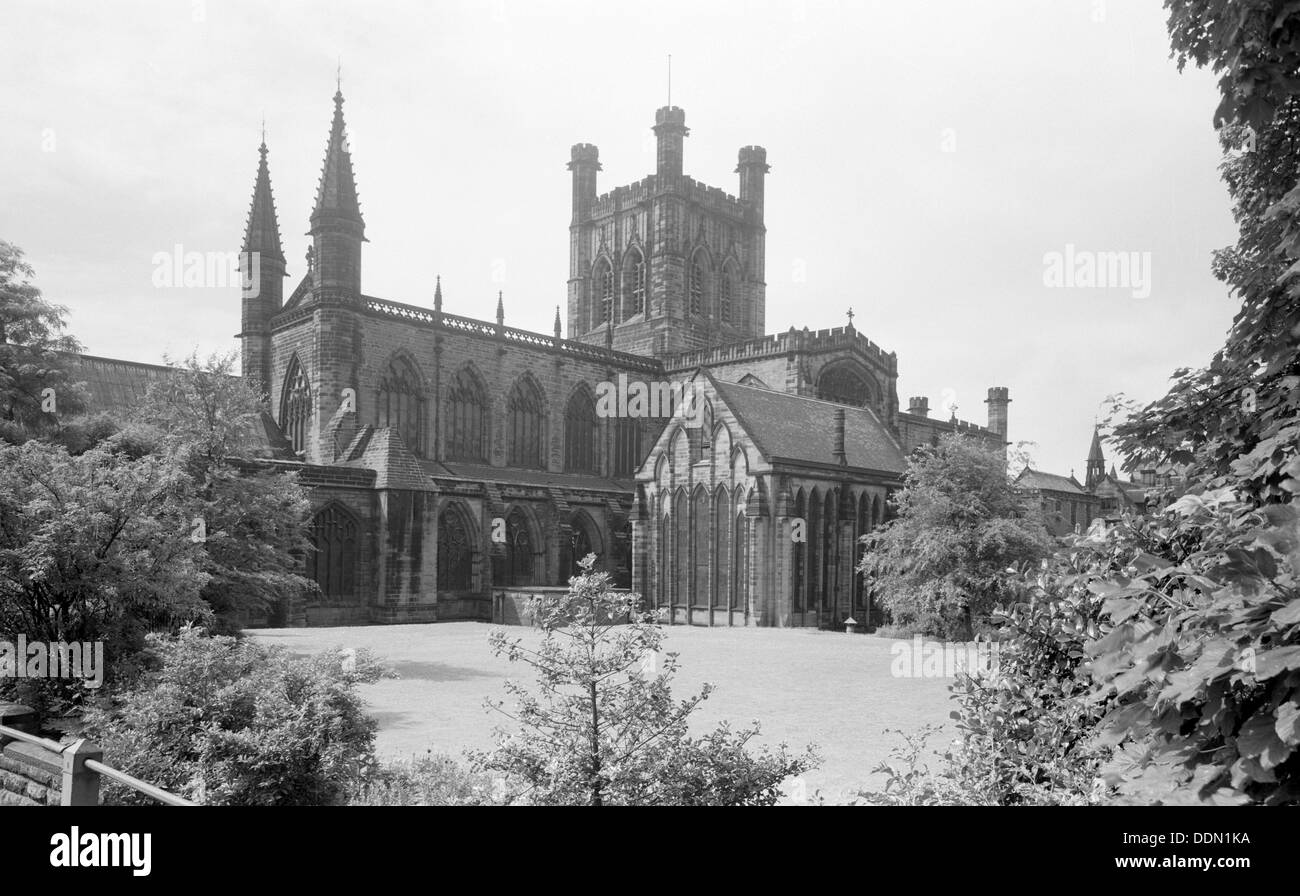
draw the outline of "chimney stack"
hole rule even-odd
[[[908,412],[910,414],[922,417],[928,417],[929,409],[928,402],[928,398],[923,396],[916,396],[909,399]]]
[[[835,408],[834,457],[837,463],[842,466],[847,466],[847,460],[845,446],[845,408]]]

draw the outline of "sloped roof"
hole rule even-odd
[[[71,355],[69,359],[68,375],[72,382],[84,382],[89,396],[87,410],[91,412],[122,412],[133,410],[142,402],[151,383],[170,379],[177,371],[166,366],[86,355]]]
[[[1086,493],[1077,481],[1072,478],[1034,470],[1027,466],[1016,479],[1017,483],[1025,487],[1043,490],[1085,495]]]
[[[290,310],[299,304],[305,296],[309,294],[311,289],[312,279],[311,274],[305,274],[281,310],[281,312]]]
[[[844,405],[738,384],[717,381],[705,371],[717,393],[737,418],[761,454],[769,460],[775,458],[824,464],[835,464],[835,412],[842,409],[845,417],[845,450],[847,466],[902,474],[908,466],[901,448],[888,429],[871,409]]]
[[[425,460],[422,467],[429,476],[438,476],[482,482],[487,481],[531,486],[621,492],[629,492],[634,486],[630,479],[607,478],[596,475],[494,467],[489,465],[455,462],[440,463]]]
[[[360,466],[376,471],[375,488],[422,490],[428,487],[429,481],[420,463],[410,451],[396,430],[389,427],[376,427],[365,443],[359,458],[346,464],[350,466]]]
[[[285,460],[292,460],[296,459],[292,444],[284,435],[281,429],[269,412],[263,411],[259,416],[260,426],[254,430],[254,440],[258,446],[259,452],[265,456]]]

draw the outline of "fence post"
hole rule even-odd
[[[102,749],[81,738],[62,752],[63,770],[61,801],[61,806],[93,806],[99,804],[99,775],[84,766],[87,760],[102,761]]]

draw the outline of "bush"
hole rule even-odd
[[[498,778],[472,772],[452,757],[430,752],[407,761],[374,764],[364,769],[351,786],[347,801],[349,805],[376,806],[465,806],[490,805],[500,801],[504,794]]]
[[[1089,590],[1089,583],[1101,570],[1110,568],[1120,547],[1081,544],[1037,569],[1020,568],[1005,586],[1020,599],[993,615],[1000,635],[997,671],[980,676],[960,675],[951,688],[959,708],[951,714],[960,734],[932,769],[920,767],[919,758],[935,731],[907,738],[890,761],[874,770],[888,775],[885,790],[860,794],[865,802],[890,805],[1049,805],[1094,803],[1106,795],[1099,785],[1099,767],[1110,752],[1093,744],[1091,736],[1106,707],[1094,702],[1085,667],[1085,645],[1106,629],[1099,617],[1101,600]]]
[[[321,805],[342,803],[348,788],[372,760],[376,723],[365,715],[355,685],[376,680],[384,673],[367,653],[336,650],[305,658],[247,640],[206,636],[201,628],[186,627],[174,636],[154,634],[147,638],[146,655],[157,666],[106,706],[90,709],[85,716],[85,736],[102,745],[106,763],[162,788],[207,805]],[[102,801],[109,804],[151,804],[151,800],[115,784],[106,784]]]
[[[707,684],[698,695],[677,702],[669,687],[677,667],[676,655],[669,653],[661,663],[655,661],[665,635],[652,614],[639,612],[639,595],[613,593],[607,573],[593,573],[594,554],[581,561],[582,574],[571,578],[568,594],[534,598],[535,617],[544,637],[535,649],[499,630],[490,639],[496,653],[534,668],[537,674],[537,693],[509,680],[506,686],[518,704],[508,710],[499,700],[488,703],[519,724],[516,732],[498,731],[495,750],[470,754],[476,771],[501,776],[505,792],[503,802],[557,805],[772,805],[779,799],[782,781],[816,766],[818,759],[812,749],[790,755],[784,745],[750,751],[751,741],[759,734],[757,724],[734,732],[725,724],[700,738],[689,735],[687,718],[713,690]]]
[[[1138,555],[1125,573],[1094,582],[1091,587],[1104,601],[1101,613],[1111,626],[1109,634],[1088,646],[1095,699],[1111,706],[1099,725],[1099,742],[1121,748],[1104,772],[1125,803],[1300,803],[1300,511],[1293,505],[1254,506],[1226,488],[1182,498],[1159,518],[1141,521],[1133,530],[1149,550]]]

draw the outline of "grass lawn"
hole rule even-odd
[[[664,648],[681,654],[674,694],[683,698],[707,681],[717,689],[695,714],[693,726],[709,726],[725,719],[736,725],[758,720],[766,742],[785,742],[796,748],[815,742],[825,762],[804,778],[809,795],[817,789],[831,802],[848,788],[882,783],[871,771],[900,740],[886,729],[915,730],[926,724],[945,725],[945,732],[930,746],[942,748],[952,735],[947,679],[893,678],[890,673],[892,639],[810,630],[679,627],[670,627]],[[492,627],[480,622],[409,625],[257,630],[250,635],[307,654],[336,645],[369,649],[389,663],[402,677],[364,686],[362,692],[379,723],[378,752],[387,757],[407,757],[428,750],[459,756],[463,749],[490,747],[493,728],[511,721],[482,707],[485,697],[505,697],[501,683],[507,676],[529,680],[528,669],[492,657],[486,639]],[[533,637],[532,629],[511,630]]]

